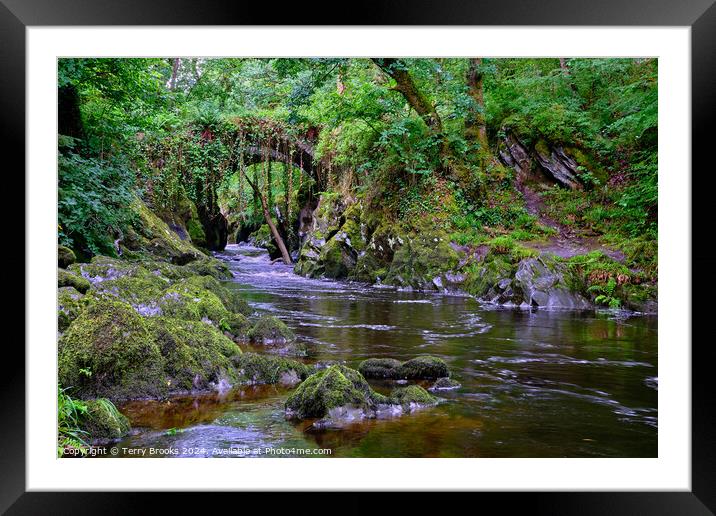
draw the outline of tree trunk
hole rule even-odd
[[[174,58],[172,66],[172,74],[170,79],[169,88],[170,90],[174,90],[176,87],[177,80],[179,67],[181,62],[181,58]]]
[[[475,110],[472,112],[472,116],[466,122],[466,135],[475,139],[483,150],[488,149],[487,129],[486,127],[483,82],[483,75],[480,68],[482,64],[482,58],[470,58],[467,76],[468,91],[475,104]]]
[[[401,93],[412,109],[414,109],[424,121],[430,130],[432,134],[440,139],[441,147],[440,151],[442,159],[450,156],[449,147],[443,131],[442,121],[434,106],[430,102],[424,94],[420,91],[410,75],[404,63],[397,59],[391,58],[374,58],[373,61],[383,72],[395,80],[396,83],[395,90]]]
[[[292,263],[290,255],[278,230],[271,218],[270,210],[265,195],[262,194],[255,183],[249,179],[248,175],[244,174],[247,181],[254,191],[255,195],[260,199],[263,215],[273,237],[280,251],[282,259],[285,264],[290,264]]]

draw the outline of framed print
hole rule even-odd
[[[597,9],[585,2],[463,4],[396,3],[361,9],[348,25],[321,25],[292,9],[270,13],[255,5],[213,5],[198,15],[188,3],[3,2],[3,145],[24,163],[24,186],[26,205],[25,243],[26,349],[16,357],[4,391],[2,508],[16,514],[45,510],[86,511],[101,499],[64,491],[530,491],[524,499],[540,512],[572,512],[585,503],[596,511],[706,514],[713,510],[713,421],[707,368],[714,353],[695,329],[702,320],[712,257],[700,243],[711,227],[707,166],[714,112],[713,82],[715,10],[711,2],[604,4]],[[123,512],[140,498],[120,495],[114,507]]]

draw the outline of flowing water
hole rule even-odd
[[[117,444],[120,456],[129,456],[132,450],[155,448],[152,456],[280,456],[264,450],[329,449],[332,457],[653,457],[657,455],[657,318],[610,313],[509,310],[486,307],[466,296],[410,292],[355,283],[306,279],[293,274],[290,266],[270,263],[265,250],[232,244],[219,256],[228,263],[235,277],[230,286],[239,289],[257,312],[276,315],[292,328],[309,350],[305,362],[338,361],[354,368],[368,357],[390,357],[404,360],[426,353],[444,358],[462,388],[438,393],[443,403],[395,419],[367,420],[338,429],[316,429],[308,422],[286,421],[282,406],[290,390],[272,386],[239,387],[225,392],[157,401],[133,401],[120,407],[135,427],[134,433]],[[388,393],[390,386],[371,382],[378,392]]]

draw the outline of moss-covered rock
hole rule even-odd
[[[80,419],[80,429],[88,433],[90,440],[108,440],[119,439],[127,435],[131,429],[130,423],[126,416],[120,413],[109,400],[105,399],[87,400],[87,411]]]
[[[112,296],[131,305],[140,315],[149,316],[158,315],[162,312],[159,305],[159,301],[168,285],[167,281],[158,276],[149,275],[139,277],[125,276],[96,283],[93,292],[94,297],[107,296]]]
[[[295,340],[295,334],[281,321],[275,317],[266,315],[261,317],[256,323],[250,331],[248,335],[251,341],[263,344],[284,344]]]
[[[147,327],[164,360],[164,374],[168,390],[185,390],[206,389],[219,384],[223,380],[233,385],[239,381],[238,375],[231,360],[242,353],[239,347],[214,327],[203,322],[184,320],[162,316],[147,320]]]
[[[239,372],[242,382],[250,384],[278,384],[286,386],[293,386],[299,383],[310,375],[312,369],[304,364],[297,361],[280,357],[261,355],[254,353],[246,353],[234,358],[234,364]]]
[[[433,278],[444,272],[452,270],[459,264],[459,254],[451,247],[448,235],[434,230],[423,230],[411,236],[402,238],[404,243],[396,250],[386,278],[386,283],[422,289],[434,289]]]
[[[85,304],[84,295],[73,287],[62,287],[58,289],[58,328],[59,332],[63,332],[69,327],[70,323],[76,319],[84,308]]]
[[[241,314],[229,314],[229,316],[221,319],[219,323],[219,327],[228,336],[238,342],[249,340],[249,333],[252,327],[251,321],[245,316]]]
[[[85,278],[70,271],[58,268],[58,288],[67,287],[72,287],[81,293],[86,293],[91,287],[90,282]]]
[[[253,312],[246,301],[242,298],[238,290],[227,287],[218,281],[214,277],[208,276],[195,276],[187,279],[187,283],[209,291],[216,295],[221,301],[224,306],[229,312],[241,314],[245,315],[249,315]]]
[[[444,377],[446,378],[440,378],[427,390],[432,391],[452,390],[460,388],[461,384],[455,380],[450,378]]]
[[[424,379],[435,379],[443,377],[448,377],[450,373],[446,363],[442,359],[431,356],[422,356],[403,362],[388,358],[373,358],[363,361],[359,366],[359,370],[365,378],[380,379],[409,379],[413,380]]]
[[[360,363],[358,370],[365,378],[378,379],[393,379],[398,378],[398,372],[402,363],[396,359],[386,358],[370,358]]]
[[[218,326],[223,318],[229,318],[231,314],[224,306],[221,300],[211,291],[203,287],[200,282],[191,278],[186,280],[180,280],[165,290],[158,303],[162,314],[171,317],[195,321],[208,321]]]
[[[58,367],[59,381],[62,385],[71,386],[81,398],[107,397],[113,399],[122,399],[142,397],[157,397],[163,395],[167,388],[163,374],[164,360],[143,318],[127,303],[106,297],[91,299],[86,308],[70,325],[58,341]]]
[[[360,410],[371,410],[376,401],[376,395],[359,372],[341,365],[335,365],[315,373],[307,378],[288,398],[285,405],[287,416],[301,419],[310,418],[321,418],[327,416],[334,409],[342,407],[350,407]]]
[[[393,390],[388,398],[390,404],[400,405],[405,410],[409,410],[421,406],[437,405],[438,399],[421,387],[417,385],[409,385],[411,386],[401,387]]]
[[[397,374],[399,378],[408,379],[435,379],[445,377],[449,377],[450,373],[447,365],[441,358],[430,356],[421,356],[404,362],[399,368]]]
[[[194,247],[188,238],[182,239],[180,235],[172,229],[140,199],[136,198],[130,207],[136,216],[133,224],[119,243],[121,254],[152,256],[178,264],[185,264],[195,260],[205,259],[206,255]]]
[[[248,242],[255,247],[260,247],[266,249],[269,255],[272,259],[280,256],[280,252],[274,240],[269,227],[267,224],[263,224],[248,237]]]
[[[66,268],[70,265],[76,261],[76,256],[74,252],[69,248],[65,246],[58,245],[58,267],[62,268]]]
[[[231,272],[227,265],[223,261],[213,258],[203,257],[184,266],[193,274],[204,276],[210,276],[220,280],[227,280],[233,277]]]
[[[113,280],[125,277],[144,278],[151,278],[150,272],[141,263],[131,262],[125,260],[103,256],[94,256],[90,263],[76,263],[69,266],[68,271],[81,276],[86,279],[92,284],[97,284],[109,280]]]

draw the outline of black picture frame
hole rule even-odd
[[[706,285],[716,261],[708,246],[712,229],[713,164],[712,149],[716,140],[716,0],[601,0],[492,0],[488,1],[442,0],[436,3],[425,0],[372,1],[357,3],[349,9],[346,3],[329,10],[337,19],[318,21],[315,4],[295,3],[280,7],[266,2],[242,2],[179,0],[0,0],[0,156],[20,158],[10,172],[16,183],[12,187],[17,199],[24,190],[24,153],[17,151],[25,148],[25,29],[29,26],[78,25],[364,25],[525,25],[690,26],[692,41],[692,175],[692,204],[692,278],[700,280],[692,294],[692,326],[692,492],[567,493],[479,494],[484,500],[497,501],[505,508],[525,504],[533,514],[713,514],[716,510],[716,418],[710,396],[714,392],[711,369],[716,357],[714,338],[705,331],[710,290]],[[0,511],[10,514],[54,514],[135,513],[147,506],[147,493],[25,493],[25,354],[17,339],[5,337],[0,395]],[[10,211],[7,205],[5,221],[15,229],[6,233],[13,246],[13,269],[3,268],[3,280],[18,279],[17,268],[24,250],[25,226],[18,223],[20,208]],[[163,511],[170,512],[173,506],[186,508],[193,498],[177,493],[162,497]],[[359,494],[352,493],[342,501],[345,506],[355,508],[362,504],[350,501]],[[669,342],[664,345],[689,346],[689,342]],[[301,496],[296,496],[293,503],[302,504]],[[211,494],[218,501],[225,496]],[[15,303],[16,311],[25,304]],[[6,318],[7,329],[12,318]]]

